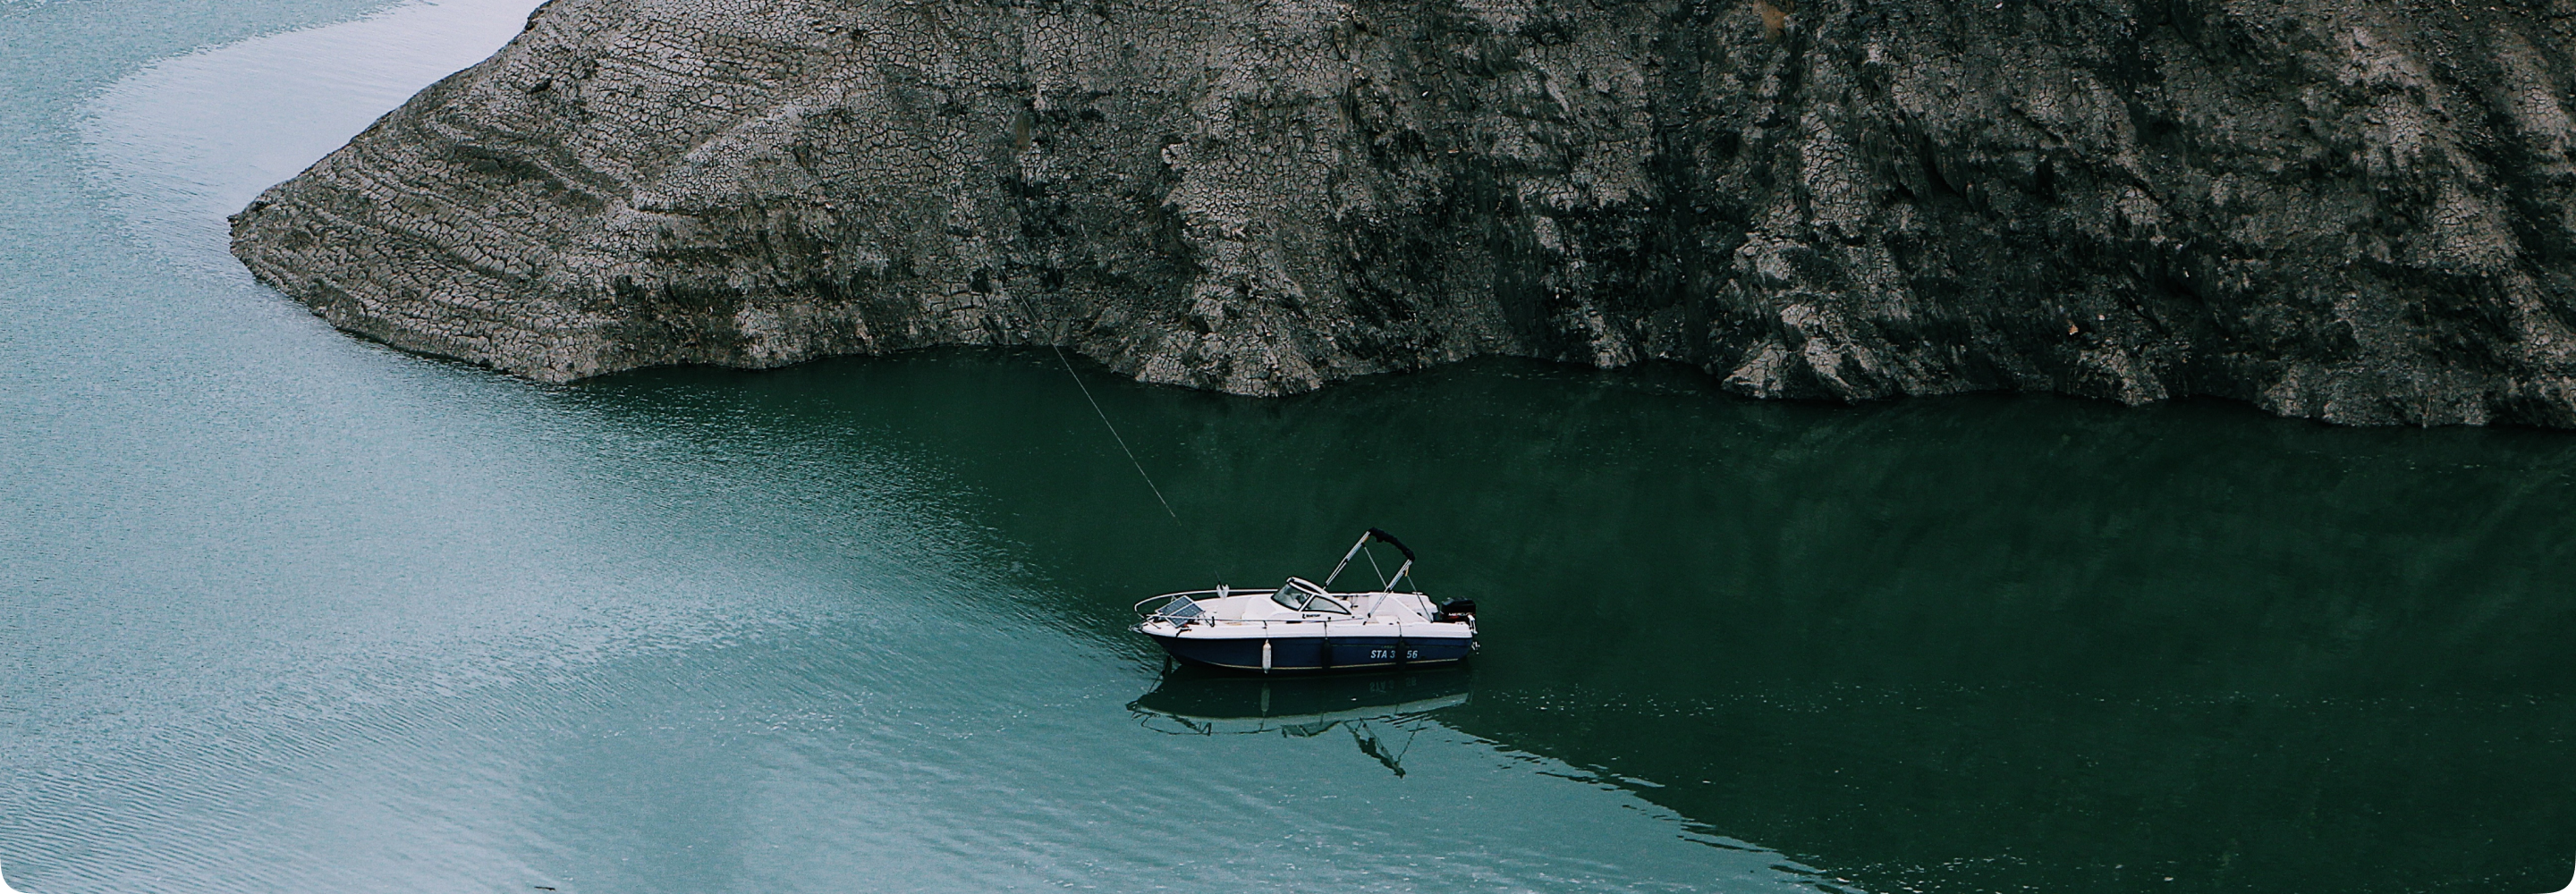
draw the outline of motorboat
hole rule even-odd
[[[1417,560],[1413,552],[1388,533],[1372,527],[1355,543],[1321,585],[1294,575],[1274,589],[1238,590],[1229,587],[1161,594],[1135,604],[1142,620],[1131,629],[1155,639],[1172,657],[1192,664],[1263,673],[1306,672],[1445,665],[1464,661],[1476,648],[1475,604],[1469,599],[1437,604],[1418,589],[1403,589]],[[1350,592],[1331,591],[1330,586],[1373,541],[1395,547],[1405,558],[1394,574],[1373,590]]]

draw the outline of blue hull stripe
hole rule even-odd
[[[1262,643],[1270,642],[1272,671],[1302,671],[1356,669],[1452,663],[1466,659],[1472,648],[1472,640],[1461,638],[1424,639],[1387,637],[1244,639],[1195,639],[1153,636],[1171,655],[1184,661],[1227,668],[1260,671]]]

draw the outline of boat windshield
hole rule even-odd
[[[1351,614],[1350,609],[1328,595],[1321,586],[1301,578],[1291,577],[1271,596],[1274,602],[1292,610]]]
[[[1272,600],[1278,604],[1293,611],[1304,611],[1311,600],[1325,592],[1322,587],[1300,578],[1291,577],[1274,592]]]

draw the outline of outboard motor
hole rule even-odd
[[[1476,612],[1476,602],[1471,599],[1458,599],[1442,604],[1439,609],[1439,622],[1458,622],[1471,620]]]

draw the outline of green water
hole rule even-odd
[[[0,3],[0,238],[0,864],[27,891],[843,891],[847,890],[2542,891],[2560,887],[2576,850],[2576,670],[2570,667],[2576,437],[2524,431],[2334,429],[2196,402],[2137,410],[2059,399],[1990,397],[1844,407],[1734,401],[1689,370],[1586,371],[1494,360],[1264,402],[1145,387],[1081,369],[1180,517],[1167,518],[1049,352],[940,351],[755,373],[677,368],[545,388],[338,336],[245,278],[222,257],[220,216],[424,82],[517,30],[507,0],[376,11],[369,3],[94,2]],[[1485,650],[1465,673],[1268,684],[1173,673],[1127,625],[1129,603],[1160,591],[1319,573],[1368,525],[1405,537],[1434,596],[1479,600]]]

